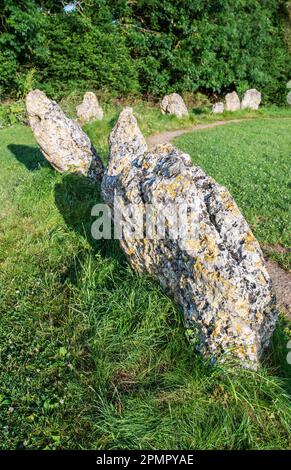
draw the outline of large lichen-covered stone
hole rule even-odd
[[[228,93],[225,97],[225,110],[233,112],[239,110],[241,105],[240,102],[240,100],[238,95],[235,91],[231,93]]]
[[[83,131],[78,123],[68,118],[57,103],[51,100],[41,90],[34,90],[29,93],[26,98],[26,107],[30,125],[32,129],[34,136],[40,147],[43,154],[55,169],[61,172],[69,172],[76,173],[96,178],[100,177],[103,172],[103,166],[89,138]]]
[[[250,89],[245,92],[245,93],[243,97],[241,105],[241,109],[250,109],[255,110],[259,109],[259,108],[261,101],[261,93],[255,89]]]
[[[171,145],[162,145],[149,152],[146,148],[146,144],[130,108],[122,112],[110,138],[110,161],[102,182],[103,199],[114,209],[114,214],[127,210],[129,217],[124,227],[121,245],[134,269],[140,272],[147,272],[158,281],[183,309],[188,332],[196,331],[197,347],[200,352],[211,358],[219,357],[237,359],[246,367],[256,368],[263,349],[268,343],[276,321],[276,316],[270,278],[266,269],[260,247],[236,204],[227,189],[220,185],[200,168],[192,165],[190,157]],[[186,216],[189,223],[189,233],[184,237],[170,235],[171,221],[167,227],[164,238],[160,237],[153,231],[145,237],[145,231],[140,231],[138,223],[145,218],[150,204],[151,214],[158,221],[179,204],[187,206]]]
[[[170,114],[175,115],[178,117],[188,116],[188,112],[187,108],[183,99],[180,95],[176,93],[171,93],[173,94],[167,95],[165,96],[161,102],[160,106],[163,114]]]
[[[77,115],[78,121],[82,124],[96,120],[103,120],[103,111],[100,105],[96,96],[93,92],[86,92],[83,98],[83,102],[79,105],[76,108]]]

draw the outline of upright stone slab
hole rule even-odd
[[[259,108],[261,101],[261,93],[255,89],[251,89],[246,91],[244,95],[242,100],[241,107],[243,109],[250,109],[255,110],[259,109]]]
[[[103,165],[88,137],[83,131],[78,123],[66,117],[60,107],[56,102],[51,100],[40,90],[34,90],[27,95],[26,102],[26,107],[30,125],[32,129],[34,136],[40,147],[42,152],[45,157],[57,171],[64,172],[70,172],[97,178],[101,177],[103,170]]]
[[[188,112],[187,108],[183,99],[180,95],[176,93],[171,93],[173,94],[167,95],[165,96],[162,101],[160,105],[162,113],[165,114],[170,114],[175,115],[178,117],[188,116]]]
[[[78,117],[78,121],[82,124],[96,120],[103,120],[103,111],[101,107],[98,102],[96,95],[92,92],[87,92],[84,96],[81,104],[76,107],[77,117]]]
[[[224,111],[224,103],[222,102],[219,102],[215,103],[212,107],[212,113],[215,114],[222,114]]]
[[[231,93],[228,93],[225,97],[225,110],[233,112],[239,110],[240,108],[240,101],[239,97],[235,91]]]
[[[276,320],[276,316],[270,278],[266,269],[260,247],[236,204],[227,190],[206,174],[201,168],[192,165],[190,157],[171,145],[161,145],[151,151],[147,150],[145,141],[129,108],[121,113],[117,123],[110,136],[110,160],[102,182],[103,199],[113,208],[115,217],[125,213],[129,217],[124,225],[121,245],[133,268],[140,272],[146,272],[156,279],[183,309],[187,328],[198,340],[197,348],[200,352],[211,358],[236,359],[245,367],[256,368],[264,348],[268,345]],[[179,208],[179,223],[175,225],[175,208]],[[141,224],[146,218],[155,224],[149,223],[141,228]],[[186,235],[180,228],[189,225]],[[159,231],[162,225],[165,229],[164,237]]]
[[[291,105],[291,90],[287,95],[286,100],[288,105]]]

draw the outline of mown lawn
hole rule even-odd
[[[115,241],[95,242],[90,237],[91,208],[99,199],[99,189],[85,178],[57,174],[43,159],[28,128],[18,125],[0,132],[0,444],[0,448],[53,449],[141,449],[269,449],[290,447],[290,368],[286,360],[290,328],[282,316],[270,347],[258,372],[235,370],[210,364],[198,356],[186,340],[179,310],[157,285],[147,278],[134,275]],[[180,141],[197,162],[231,189],[259,237],[271,243],[286,243],[284,210],[286,206],[283,189],[287,178],[286,153],[290,140],[284,120],[276,122],[244,123],[235,128],[235,134],[239,140],[236,153],[228,128],[197,133]],[[105,137],[95,133],[95,143],[105,155]],[[222,157],[228,159],[230,170],[221,162]],[[272,217],[261,222],[260,216],[268,217],[268,206]],[[259,154],[265,140],[265,154]],[[258,151],[253,150],[255,138]],[[276,177],[281,187],[275,186]]]

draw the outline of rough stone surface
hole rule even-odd
[[[200,168],[192,165],[190,157],[169,144],[161,145],[149,151],[130,108],[122,112],[110,138],[110,161],[102,182],[102,192],[104,200],[117,211],[128,209],[130,213],[130,223],[124,231],[121,245],[134,269],[140,272],[147,272],[158,281],[183,309],[189,335],[198,338],[197,349],[210,358],[238,359],[243,366],[256,368],[263,349],[268,343],[276,321],[276,314],[270,279],[266,269],[260,247],[236,204],[227,190],[210,177]],[[168,232],[163,240],[154,235],[145,237],[143,232],[141,238],[133,238],[140,215],[144,216],[147,204],[151,204],[153,216],[158,218],[174,205],[181,203],[194,208],[188,236],[174,239]]]
[[[287,96],[286,100],[288,105],[291,105],[291,90],[287,95]]]
[[[218,102],[214,104],[212,108],[212,112],[215,114],[220,114],[224,112],[224,103],[222,102]]]
[[[228,93],[225,97],[225,110],[228,111],[236,111],[240,109],[240,101],[239,97],[235,91],[231,93]]]
[[[188,111],[183,99],[180,95],[176,93],[171,93],[173,94],[167,95],[165,96],[162,101],[160,106],[163,114],[167,113],[168,114],[172,114],[177,116],[178,117],[188,116]]]
[[[39,90],[34,90],[27,95],[26,102],[26,107],[30,125],[43,154],[55,169],[61,172],[69,172],[76,173],[96,178],[100,177],[103,172],[103,165],[90,141],[88,137],[83,131],[78,123],[66,117],[60,107],[56,102],[49,99],[44,93]]]
[[[286,88],[290,90],[291,90],[291,80],[289,80],[286,85]]]
[[[81,124],[92,121],[97,120],[103,120],[103,111],[101,107],[98,102],[96,95],[92,92],[87,92],[84,96],[82,103],[76,107],[76,109],[78,120]]]
[[[261,101],[261,93],[255,89],[251,89],[246,91],[244,95],[242,100],[241,107],[243,109],[251,109],[255,110],[259,109],[259,108]]]

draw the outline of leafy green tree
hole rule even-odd
[[[54,97],[59,97],[75,89],[96,88],[107,89],[113,94],[124,95],[135,92],[160,96],[169,91],[188,92],[199,90],[210,94],[223,94],[232,88],[242,92],[249,87],[256,87],[262,91],[265,101],[283,102],[285,84],[290,75],[291,64],[286,39],[289,0],[210,0],[89,0],[74,1],[76,8],[69,13],[64,11],[64,6],[70,1],[44,0],[0,0],[0,95],[24,95],[29,86],[39,85]]]

